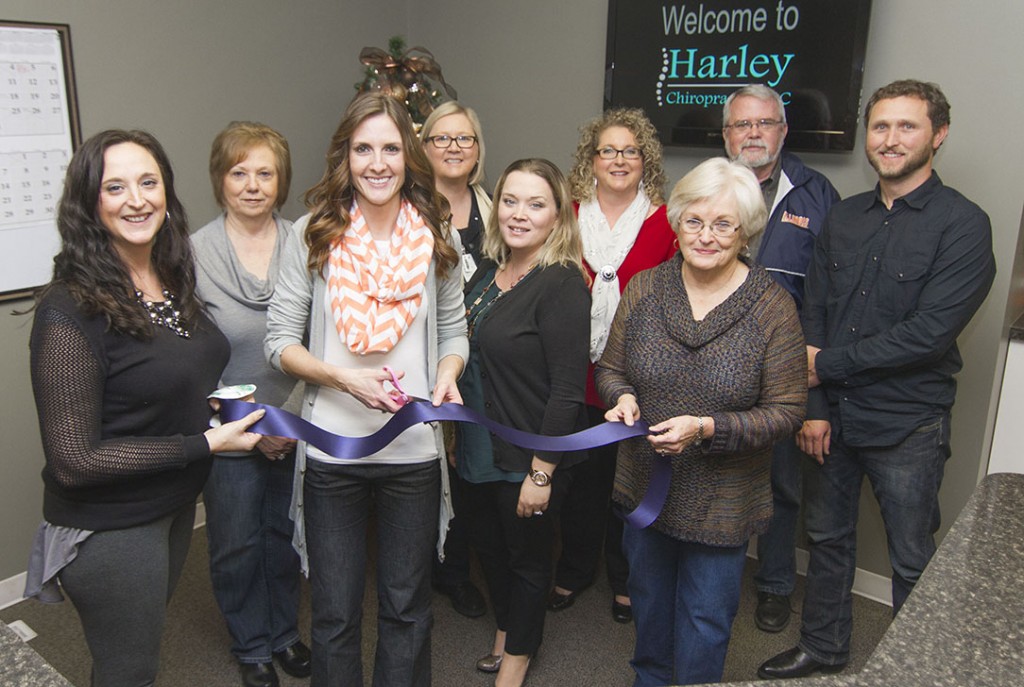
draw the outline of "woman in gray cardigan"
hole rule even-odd
[[[378,430],[402,404],[395,381],[411,396],[462,403],[456,383],[468,354],[458,261],[458,241],[442,219],[448,214],[444,199],[435,191],[430,168],[406,110],[389,96],[374,93],[357,96],[349,106],[330,144],[324,178],[305,195],[311,212],[297,222],[285,250],[278,285],[270,305],[266,352],[274,366],[307,382],[301,416],[334,434],[365,435]],[[450,510],[439,506],[448,484],[439,462],[444,454],[440,430],[421,425],[409,429],[382,450],[361,460],[341,460],[304,443],[299,444],[293,511],[298,551],[309,566],[312,598],[313,687],[362,685],[361,627],[370,504],[376,507],[377,539],[378,632],[374,684],[430,685],[430,566],[438,530],[444,532]]]

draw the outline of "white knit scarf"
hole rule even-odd
[[[611,324],[620,299],[620,284],[617,272],[632,247],[647,216],[650,208],[650,201],[641,188],[632,202],[615,223],[615,227],[610,227],[596,197],[579,205],[578,218],[584,249],[584,259],[596,275],[592,290],[590,358],[595,363],[603,353]]]

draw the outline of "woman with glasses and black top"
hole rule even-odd
[[[438,106],[427,118],[420,132],[426,154],[432,168],[437,189],[448,201],[451,208],[451,227],[457,231],[462,242],[461,267],[464,281],[471,278],[481,260],[484,229],[492,211],[492,201],[482,185],[484,174],[484,144],[481,125],[475,111],[455,101],[448,101]],[[470,553],[465,518],[459,516],[462,505],[464,487],[454,468],[454,451],[448,440],[448,464],[455,515],[451,521],[445,545],[445,561],[434,561],[433,584],[436,589],[450,598],[454,609],[466,617],[478,617],[486,613],[486,601],[470,578]],[[453,438],[454,427],[445,429],[446,438]]]
[[[583,125],[569,182],[576,203],[583,244],[585,266],[592,281],[591,323],[589,336],[591,366],[588,372],[586,396],[589,425],[603,424],[605,408],[593,384],[593,364],[600,357],[622,291],[634,274],[662,263],[676,253],[675,237],[668,223],[663,198],[665,176],[662,164],[662,148],[655,129],[641,109],[612,109]],[[562,550],[548,602],[549,611],[567,610],[574,602],[578,593],[593,583],[604,540],[606,569],[613,596],[611,611],[614,621],[627,624],[632,617],[627,587],[628,565],[621,551],[622,521],[611,513],[610,497],[615,470],[616,448],[614,444],[590,450],[590,458],[565,474],[571,481],[561,515]]]

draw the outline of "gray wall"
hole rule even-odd
[[[278,129],[289,139],[294,166],[293,193],[283,213],[291,219],[301,214],[300,194],[320,177],[327,144],[362,72],[356,56],[364,45],[385,45],[389,36],[405,32],[406,0],[375,0],[374,4],[344,0],[305,0],[296,3],[273,0],[220,0],[200,3],[183,2],[4,0],[0,19],[70,24],[83,136],[111,127],[140,127],[152,131],[167,149],[174,165],[180,194],[195,227],[202,225],[217,213],[207,172],[210,144],[216,132],[233,119],[258,119]],[[27,344],[30,318],[10,315],[27,303],[0,304],[0,375],[0,434],[2,438],[0,500],[0,581],[25,570],[32,535],[41,517],[41,485],[39,474],[43,461],[29,381]]]
[[[898,78],[910,77],[939,82],[953,105],[951,133],[938,157],[937,168],[944,181],[980,204],[991,215],[999,273],[989,298],[959,342],[965,359],[953,421],[953,459],[948,463],[941,497],[945,530],[963,506],[987,462],[994,402],[1005,357],[1004,323],[1022,209],[1024,166],[1024,143],[1010,123],[1024,111],[1024,92],[1019,87],[1018,65],[1024,60],[1019,31],[1024,24],[1024,4],[1013,0],[965,4],[951,0],[908,0],[873,3],[865,73],[865,98],[877,87]],[[411,42],[428,46],[439,58],[449,81],[457,87],[461,100],[479,110],[487,142],[489,179],[493,182],[508,161],[528,155],[544,155],[567,167],[574,149],[577,124],[601,111],[607,7],[605,0],[523,0],[513,3],[465,3],[458,0],[437,0],[413,5]],[[804,155],[805,161],[828,175],[844,197],[869,189],[875,180],[860,148],[854,154]],[[881,575],[890,574],[881,519],[870,496],[863,498],[858,565]],[[704,151],[669,150],[665,165],[672,183],[708,154]],[[452,41],[452,17],[475,29]]]
[[[71,23],[84,135],[112,126],[144,126],[164,142],[176,166],[181,193],[196,225],[215,213],[205,170],[211,137],[231,118],[257,118],[279,128],[290,140],[296,165],[294,197],[318,178],[327,141],[360,73],[355,57],[364,45],[385,46],[388,36],[405,32],[411,45],[423,44],[436,55],[465,102],[479,109],[487,135],[489,176],[493,180],[508,161],[528,155],[546,155],[565,167],[575,146],[577,125],[601,108],[607,3],[603,0],[488,2],[378,0],[374,3],[322,0],[287,3],[259,0],[201,3],[78,2],[46,0],[5,0],[2,18]],[[965,5],[948,0],[910,0],[898,3],[874,2],[866,65],[865,93],[895,78],[910,76],[940,82],[953,104],[953,129],[937,161],[943,179],[986,208],[992,217],[1000,272],[990,298],[960,341],[965,358],[954,422],[954,458],[949,462],[942,498],[947,527],[962,506],[984,468],[1005,349],[1003,335],[1022,208],[1020,181],[1024,176],[1024,140],[1015,134],[1014,119],[1024,112],[1024,99],[1014,67],[1024,61],[1018,30],[1024,25],[1024,5],[1013,0]],[[42,461],[27,374],[27,318],[11,317],[11,304],[0,305],[0,373],[5,383],[0,398],[3,474],[0,490],[0,581],[23,570],[31,536],[40,516],[39,471]],[[806,161],[828,175],[844,196],[867,189],[874,178],[861,152],[850,155],[806,156]],[[889,572],[878,510],[866,499],[860,536],[860,566],[887,576]],[[676,180],[705,155],[675,149],[666,156],[669,178]],[[302,207],[293,198],[284,214],[295,217]],[[473,30],[455,30],[454,17]]]

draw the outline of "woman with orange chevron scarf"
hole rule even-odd
[[[446,200],[435,191],[431,167],[403,106],[388,96],[372,92],[357,96],[349,105],[329,146],[325,175],[304,197],[310,213],[298,220],[281,261],[279,281],[269,308],[266,351],[272,365],[306,382],[302,416],[327,431],[352,436],[368,435],[382,427],[404,402],[392,380],[410,395],[430,399],[435,404],[462,401],[456,383],[468,355],[457,238],[442,219],[449,214]],[[418,424],[380,451],[360,460],[339,460],[302,441],[298,445],[292,514],[296,526],[295,543],[310,578],[312,601],[312,687],[362,686],[361,634],[369,513],[374,503],[377,541],[378,637],[373,679],[375,685],[420,686],[430,685],[431,564],[435,541],[439,551],[450,513],[446,472],[440,468],[444,452],[441,430]]]

